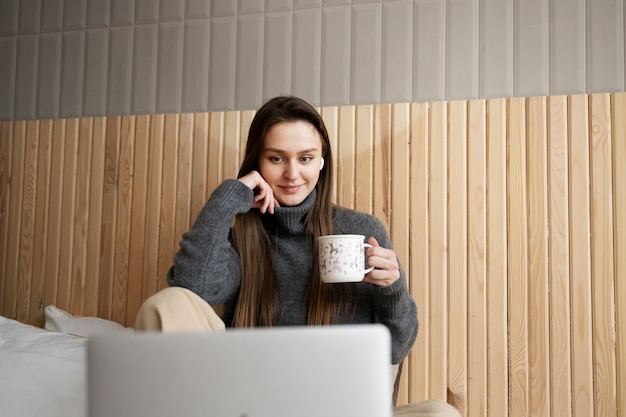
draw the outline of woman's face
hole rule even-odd
[[[322,151],[322,141],[319,133],[311,123],[303,121],[294,122],[282,122],[272,127],[265,137],[263,147],[259,157],[259,165],[260,173],[273,190],[274,196],[282,206],[297,206],[310,194],[317,184],[320,174]]]

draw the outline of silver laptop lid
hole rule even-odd
[[[147,333],[98,335],[88,340],[88,409],[90,417],[169,417],[173,416],[204,417],[349,417],[391,417],[390,335],[383,325],[359,325],[355,326],[294,327],[265,329],[233,330],[217,333]]]

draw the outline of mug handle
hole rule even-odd
[[[364,270],[364,275],[365,275],[375,269],[375,267],[369,267]],[[367,243],[363,243],[363,247],[366,248],[370,248],[373,246]]]

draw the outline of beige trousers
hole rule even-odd
[[[141,306],[135,321],[135,330],[156,331],[225,331],[225,325],[219,316],[210,305],[197,295],[189,290],[177,287],[169,287],[148,298]],[[440,400],[430,400],[396,407],[393,413],[393,417],[460,417],[460,413],[452,406]],[[398,370],[397,365],[392,367],[392,381],[395,381],[395,376]]]

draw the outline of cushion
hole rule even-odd
[[[45,310],[45,329],[62,333],[85,337],[96,334],[103,333],[110,333],[123,331],[132,332],[133,328],[126,328],[118,323],[100,318],[94,317],[74,316],[67,312],[53,305],[48,305]]]
[[[0,316],[0,414],[8,416],[33,417],[45,416],[56,417],[82,417],[86,415],[86,339],[62,333],[54,332],[31,326]]]

